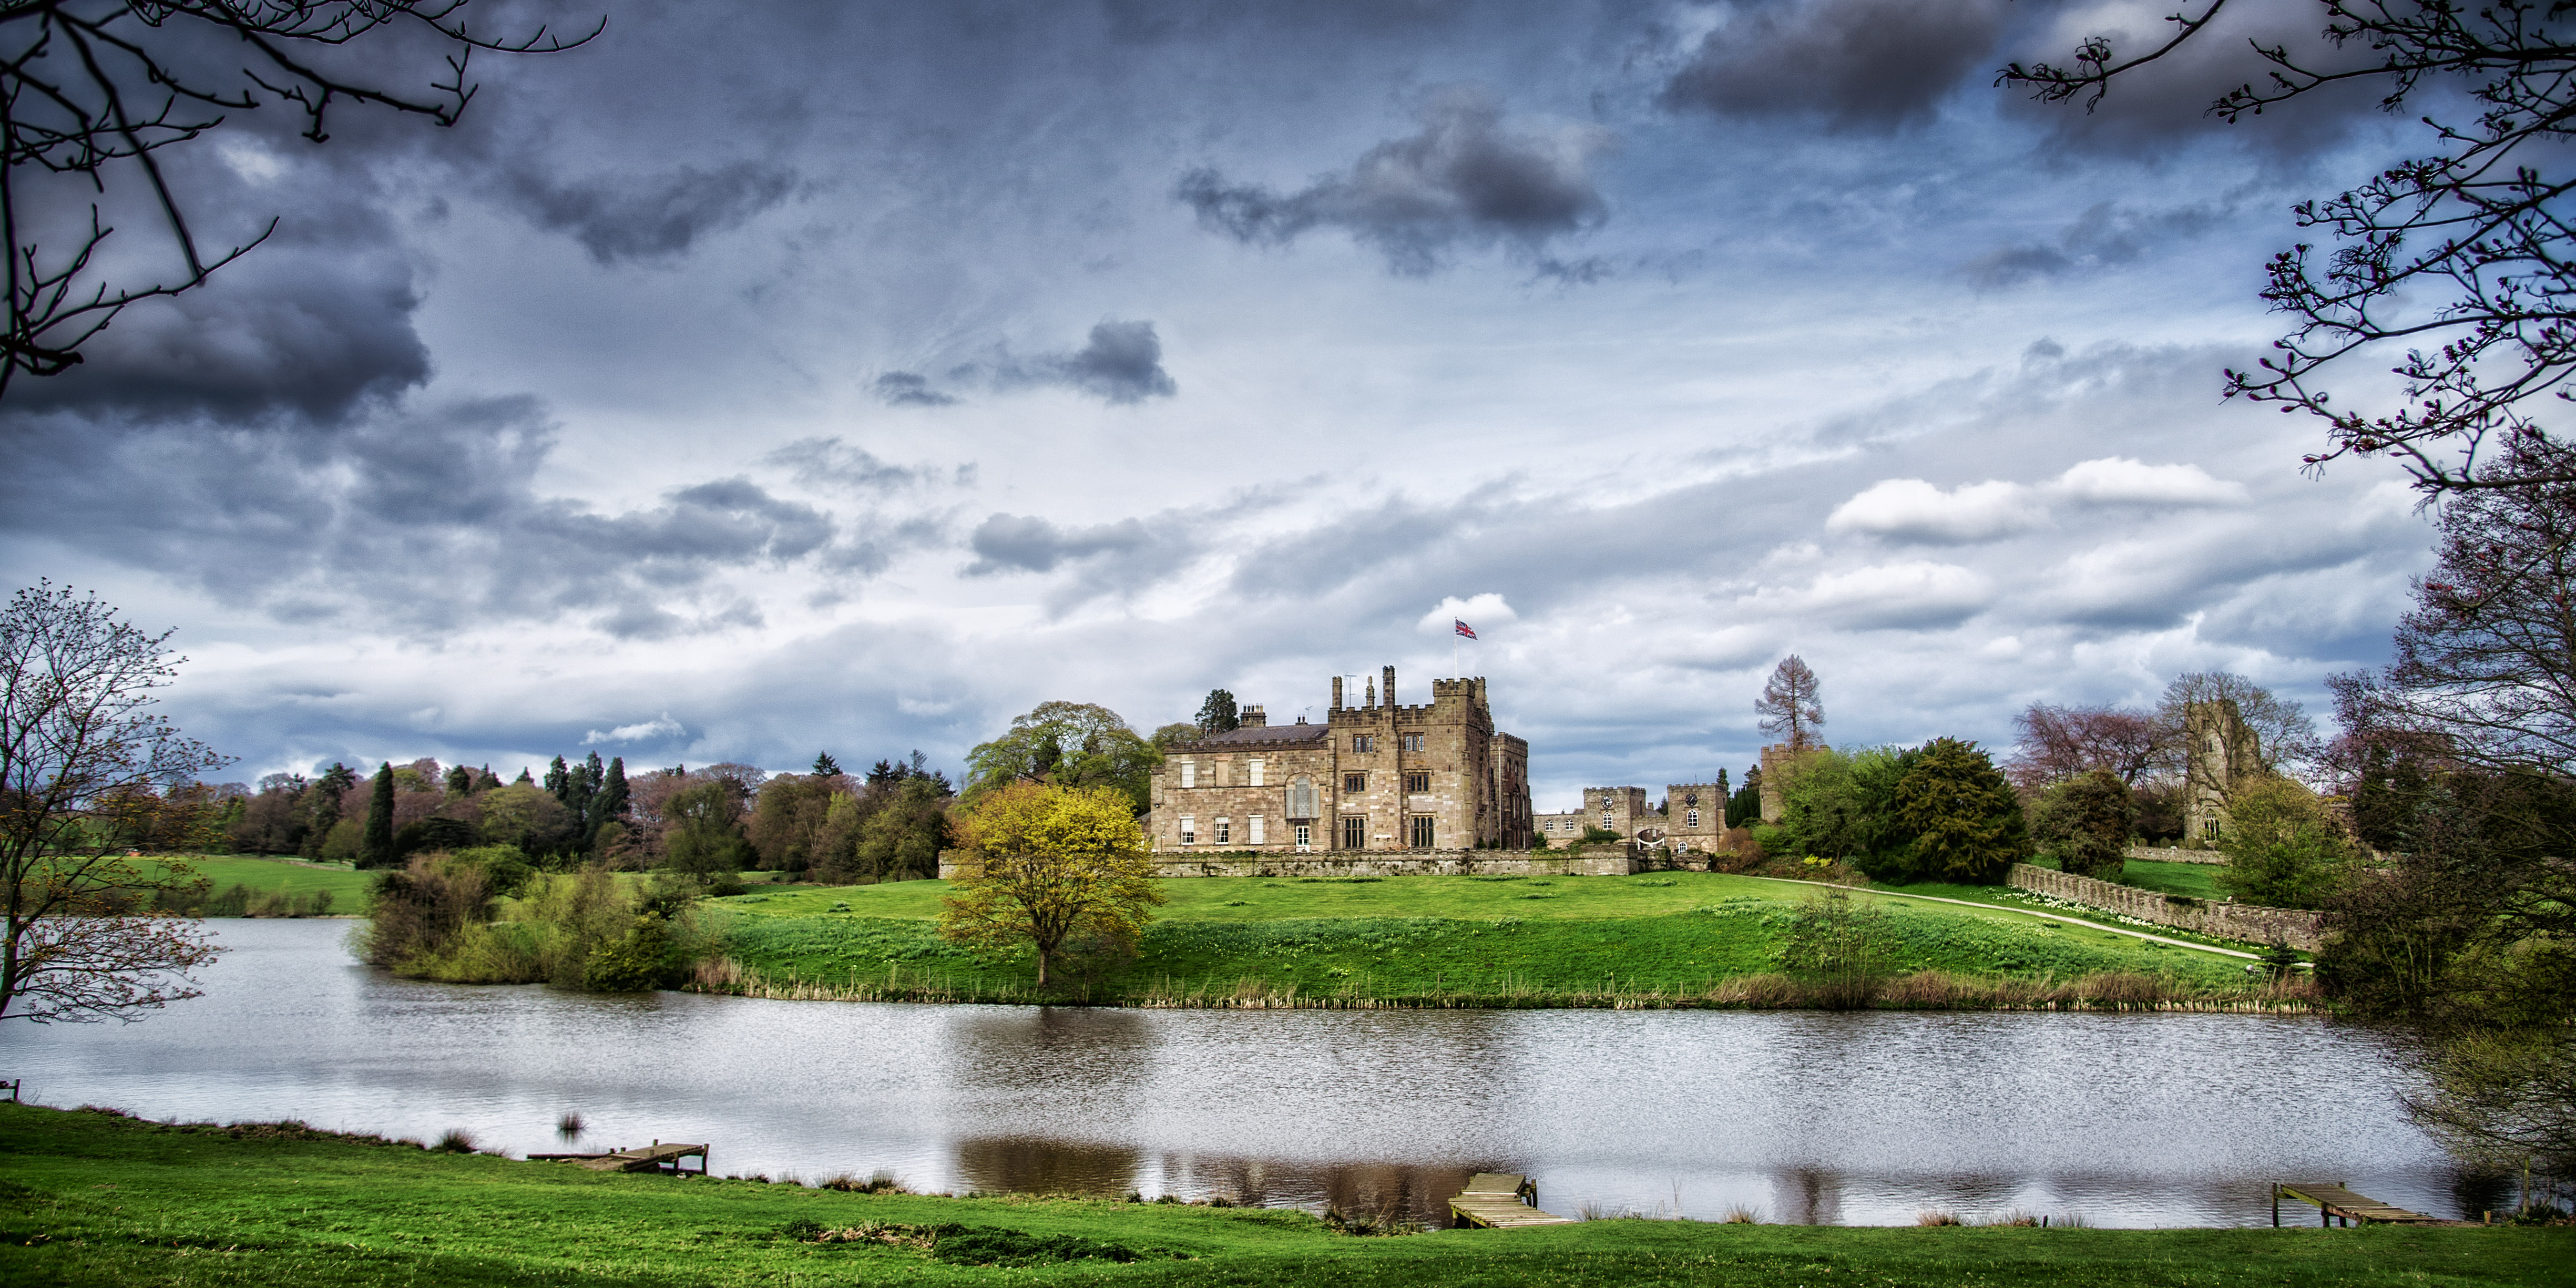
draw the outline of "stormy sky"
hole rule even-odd
[[[502,770],[594,749],[642,766],[738,759],[781,770],[923,750],[944,767],[1043,699],[1103,702],[1150,731],[1221,685],[1280,720],[1323,713],[1330,676],[1396,664],[1404,701],[1452,669],[1451,618],[1476,627],[1463,668],[1490,677],[1499,723],[1530,740],[1540,808],[1564,807],[1585,784],[1684,782],[1751,761],[1759,682],[1790,651],[1819,671],[1833,741],[2008,740],[2029,702],[2147,702],[2181,669],[2235,669],[2319,708],[2324,676],[2380,662],[2430,537],[2395,469],[2365,461],[2302,477],[2315,423],[2221,400],[2221,368],[2257,361],[2285,325],[2258,298],[2265,256],[2300,239],[2288,210],[2426,145],[2424,128],[2360,95],[2225,126],[2204,107],[2255,71],[2246,38],[2313,39],[2314,3],[2262,4],[2087,112],[1992,87],[2006,61],[2063,57],[2087,34],[2157,39],[2170,4],[1763,2],[831,3],[619,4],[591,44],[553,57],[476,58],[480,94],[455,128],[346,109],[319,146],[272,103],[164,156],[210,243],[276,234],[201,291],[129,310],[70,375],[13,385],[0,409],[0,546],[14,580],[94,588],[190,655],[167,712],[241,762],[223,777],[431,755]],[[588,21],[596,6],[477,2],[479,26]],[[2337,378],[2342,403],[2385,400],[2384,362]],[[417,49],[385,47],[388,75],[428,78]]]

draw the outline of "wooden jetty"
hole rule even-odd
[[[1479,1173],[1471,1177],[1463,1191],[1449,1201],[1452,1214],[1465,1226],[1475,1228],[1506,1229],[1544,1225],[1572,1223],[1571,1218],[1551,1214],[1536,1208],[1536,1184],[1520,1174]]]
[[[707,1175],[708,1144],[664,1143],[656,1140],[651,1146],[603,1153],[532,1153],[526,1156],[531,1161],[570,1161],[590,1170],[634,1173],[657,1172],[669,1175]],[[681,1160],[690,1157],[698,1158],[699,1168],[686,1169]]]
[[[2274,1183],[2272,1201],[2272,1224],[2279,1228],[2281,1201],[2284,1197],[2316,1206],[2320,1210],[2320,1226],[2331,1226],[2339,1220],[2344,1225],[2376,1223],[2425,1225],[2446,1224],[2438,1218],[2400,1208],[2352,1191],[2341,1182]]]

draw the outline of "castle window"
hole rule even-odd
[[[1367,775],[1363,772],[1343,774],[1343,790],[1347,793],[1357,793],[1366,791],[1366,781]]]
[[[1426,771],[1410,771],[1405,774],[1405,790],[1409,793],[1428,793],[1431,789],[1431,775]]]
[[[1435,836],[1435,818],[1429,815],[1415,815],[1410,818],[1411,846],[1417,849],[1427,849],[1434,848]]]
[[[1248,819],[1247,838],[1248,844],[1259,845],[1265,843],[1265,816],[1255,815]]]
[[[1231,843],[1231,827],[1230,820],[1225,818],[1219,818],[1214,821],[1214,830],[1213,839],[1216,844],[1222,845]]]
[[[1180,844],[1185,845],[1195,844],[1195,820],[1193,815],[1184,814],[1179,816],[1178,827]]]
[[[1310,824],[1300,823],[1295,825],[1293,831],[1296,848],[1300,851],[1305,851],[1311,849],[1312,839],[1312,830]]]
[[[1300,775],[1292,783],[1287,794],[1287,814],[1291,819],[1311,819],[1318,816],[1319,811],[1316,791],[1310,779]]]
[[[1252,758],[1247,763],[1247,782],[1249,786],[1259,787],[1264,785],[1264,761],[1258,758]]]
[[[1344,816],[1341,821],[1341,848],[1349,850],[1358,850],[1364,848],[1366,827],[1365,818],[1360,816]]]
[[[1352,739],[1352,750],[1357,753],[1367,753],[1375,751],[1376,738],[1372,735],[1354,735]]]
[[[1399,750],[1411,752],[1419,752],[1424,750],[1424,735],[1418,732],[1401,734],[1399,738]]]
[[[1696,809],[1691,809],[1686,812],[1686,826],[1691,829],[1697,829],[1700,825],[1700,812]]]
[[[1195,761],[1185,759],[1180,762],[1179,768],[1180,776],[1180,787],[1185,788],[1194,788],[1196,784]]]

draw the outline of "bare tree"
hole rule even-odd
[[[42,583],[16,593],[0,617],[0,894],[7,902],[0,923],[0,1014],[41,1022],[136,1018],[136,1012],[197,994],[188,973],[217,953],[194,923],[149,911],[153,895],[185,887],[194,877],[184,863],[139,864],[123,856],[130,847],[189,831],[202,794],[185,790],[201,773],[226,761],[148,710],[180,662],[167,647],[169,632],[153,636],[117,619],[99,600]]]
[[[0,0],[0,217],[8,243],[8,324],[0,339],[0,396],[15,373],[57,375],[82,361],[81,348],[135,301],[189,291],[269,237],[276,224],[220,252],[202,245],[157,154],[217,129],[231,112],[253,110],[269,100],[292,105],[306,117],[305,139],[326,141],[329,110],[337,103],[371,104],[453,125],[476,92],[466,72],[474,52],[556,52],[585,42],[599,30],[567,40],[540,29],[520,39],[496,40],[470,31],[463,13],[468,0]],[[174,276],[112,285],[99,270],[116,224],[100,203],[112,199],[110,177],[138,185],[126,211],[149,211],[165,229]],[[378,88],[379,78],[333,67],[351,61],[337,51],[356,42],[387,44],[404,29],[440,47],[445,71],[418,96]],[[137,248],[106,257],[134,262]]]
[[[2078,707],[2034,703],[2015,719],[2019,740],[2006,772],[2017,787],[2030,792],[2097,770],[2107,771],[2131,788],[2160,761],[2168,736],[2164,726],[2150,713],[2103,705]]]
[[[2339,676],[2332,681],[2348,728],[2372,743],[2411,742],[2463,761],[2495,769],[2538,770],[2563,779],[2576,775],[2576,484],[2535,484],[2508,491],[2489,491],[2453,498],[2439,512],[2438,567],[2416,584],[2416,606],[2398,623],[2394,660],[2379,677]]]
[[[1820,680],[1798,654],[1785,657],[1777,666],[1754,705],[1761,718],[1760,729],[1785,741],[1793,750],[1804,750],[1818,744],[1813,732],[1826,721],[1819,700]]]
[[[2388,167],[2359,187],[2296,207],[2297,224],[2337,242],[2321,269],[2305,242],[2272,257],[2264,297],[2295,324],[2257,369],[2226,372],[2226,393],[2308,412],[2327,421],[2329,446],[2304,458],[2311,469],[2342,456],[2394,456],[2429,494],[2576,480],[2576,455],[2542,433],[2533,399],[2569,396],[2565,383],[2576,370],[2576,230],[2561,209],[2575,181],[2564,145],[2576,134],[2576,51],[2565,4],[2510,0],[2472,5],[2401,0],[2318,0],[2324,43],[2301,50],[2255,41],[2252,49],[2269,66],[2265,83],[2244,83],[2216,95],[2210,114],[2232,124],[2283,103],[2356,82],[2380,91],[2382,110],[2396,112],[2430,82],[2457,86],[2476,104],[2473,121],[2425,119],[2434,145],[2429,154]],[[2106,36],[2086,39],[2068,66],[2011,64],[1996,82],[2029,87],[2041,101],[2100,103],[2112,85],[2212,30],[2229,0],[2204,0],[2172,16],[2170,36],[2144,52],[2117,50]],[[2320,379],[2332,365],[2365,349],[2388,352],[2404,385],[2399,410],[2376,416],[2332,406]],[[2481,449],[2503,447],[2513,468],[2481,469]]]
[[[2161,727],[2160,753],[2177,760],[2185,754],[2188,711],[2195,704],[2226,701],[2234,703],[2239,717],[2256,736],[2260,771],[2295,775],[2313,766],[2325,753],[2314,722],[2297,701],[2281,698],[2248,678],[2229,672],[2187,672],[2176,677],[2169,685],[2158,707],[2157,719]],[[2175,777],[2183,777],[2188,770],[2175,762],[2165,767]]]

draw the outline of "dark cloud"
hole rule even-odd
[[[974,530],[969,545],[978,558],[964,569],[967,576],[980,576],[1016,571],[1045,573],[1055,570],[1060,564],[1101,554],[1135,551],[1153,542],[1143,523],[1135,518],[1089,528],[1062,528],[1041,517],[994,513]]]
[[[2158,212],[2138,212],[2104,201],[2089,208],[2051,241],[2008,245],[1983,253],[1960,267],[1963,275],[1979,289],[1992,289],[2039,277],[2057,277],[2135,261],[2160,243],[2190,237],[2219,223],[2233,213],[2233,207],[2198,205]]]
[[[538,492],[533,481],[555,446],[555,433],[530,400],[507,398],[376,417],[335,433],[260,432],[193,423],[153,429],[98,430],[58,417],[14,415],[0,441],[0,525],[39,535],[61,509],[152,515],[152,521],[103,525],[83,539],[93,552],[157,571],[284,620],[343,622],[433,635],[503,620],[583,619],[614,635],[647,636],[741,622],[748,607],[726,580],[732,572],[811,560],[835,564],[835,523],[810,505],[775,496],[746,477],[725,478],[672,489],[652,506],[612,514]]]
[[[1606,206],[1589,171],[1593,160],[1612,145],[1609,133],[1592,127],[1568,127],[1550,135],[1506,133],[1500,107],[1484,94],[1453,90],[1423,110],[1419,133],[1379,144],[1360,157],[1346,173],[1322,176],[1305,188],[1285,195],[1258,184],[1229,183],[1215,168],[1196,168],[1182,177],[1175,195],[1195,210],[1202,224],[1249,244],[1283,245],[1316,228],[1336,227],[1384,254],[1395,272],[1417,276],[1434,270],[1453,247],[1506,241],[1532,254],[1549,239],[1590,229],[1605,219]]]
[[[917,373],[906,371],[892,371],[880,375],[872,385],[878,397],[890,405],[903,406],[940,406],[953,405],[959,401],[956,397],[930,388],[927,378]]]
[[[1932,5],[1915,0],[1822,0],[1808,5],[1732,4],[1724,23],[1704,37],[1688,63],[1667,81],[1660,98],[1665,107],[1735,116],[1820,115],[1841,128],[1887,129],[1929,116],[1941,99],[1973,74],[1989,74],[2008,7],[1999,0],[1956,0]]]
[[[687,165],[663,174],[557,184],[547,176],[524,168],[510,175],[501,189],[509,200],[542,228],[571,233],[600,265],[679,256],[704,235],[729,230],[784,201],[797,185],[798,176],[792,168],[742,160],[708,172]]]
[[[1096,396],[1113,405],[1128,405],[1177,394],[1178,384],[1162,364],[1162,346],[1153,322],[1110,320],[1092,326],[1083,349],[1021,358],[998,346],[988,359],[956,365],[945,374],[951,383],[1003,390],[1049,386],[1070,388]],[[898,405],[946,405],[959,401],[954,395],[932,388],[926,379],[911,372],[893,372],[879,378],[875,387],[880,397]]]

